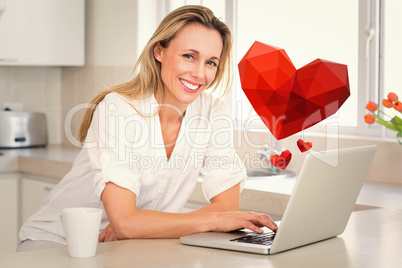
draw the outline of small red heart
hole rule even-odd
[[[301,139],[300,138],[297,142],[297,145],[299,149],[302,153],[307,151],[312,148],[312,143],[310,142],[305,142]]]
[[[277,154],[270,155],[270,159],[271,164],[283,170],[286,169],[286,168],[291,160],[292,155],[289,150],[288,150],[281,152],[281,155],[277,155]]]
[[[287,137],[310,127],[332,115],[337,111],[350,95],[347,66],[345,65],[320,59],[315,60],[297,70],[288,56],[284,49],[264,44],[256,41],[248,51],[238,65],[242,89],[257,113],[274,136],[279,140]]]

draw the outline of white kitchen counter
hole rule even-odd
[[[137,239],[103,243],[98,244],[97,254],[94,258],[82,259],[69,258],[66,247],[34,251],[4,254],[0,255],[0,267],[14,268],[27,267],[38,267],[42,268],[55,267],[83,267],[87,268],[98,267],[246,267],[302,268],[306,267],[310,268],[333,267],[351,268],[362,267],[367,268],[390,267],[402,267],[402,246],[401,231],[402,211],[393,209],[373,209],[363,211],[353,212],[344,233],[338,237],[270,256],[182,245],[178,239]]]
[[[34,174],[39,176],[43,176],[56,179],[61,179],[70,171],[73,163],[80,150],[79,148],[56,145],[51,145],[46,147],[17,149],[0,149],[1,154],[0,159],[0,172],[4,173],[7,172],[18,172]]]
[[[81,149],[76,147],[70,146],[54,145],[50,145],[46,147],[29,148],[11,149],[0,149],[0,151],[4,156],[11,157],[20,157],[33,158],[37,158],[45,160],[63,162],[70,164],[72,164],[80,150]]]

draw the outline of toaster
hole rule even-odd
[[[48,142],[47,123],[45,114],[37,112],[17,111],[3,110],[5,111],[0,111],[0,148],[4,149],[9,148],[16,148],[35,147],[46,146]]]

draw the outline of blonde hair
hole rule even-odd
[[[112,87],[99,93],[90,103],[85,112],[78,131],[78,140],[82,143],[84,142],[96,107],[104,98],[108,93],[115,92],[129,99],[140,99],[153,94],[157,91],[164,101],[163,83],[161,77],[161,66],[154,56],[154,48],[156,44],[160,43],[163,48],[168,47],[171,40],[175,38],[176,33],[188,23],[198,23],[208,28],[216,30],[220,33],[223,43],[222,51],[220,57],[220,62],[217,68],[216,75],[209,88],[213,88],[211,92],[213,92],[219,87],[223,88],[219,96],[218,101],[224,97],[229,92],[232,82],[232,63],[231,52],[233,43],[231,32],[228,26],[214,15],[212,11],[206,7],[193,5],[189,5],[178,8],[167,15],[160,24],[144,48],[133,69],[133,73],[137,73],[131,81]]]

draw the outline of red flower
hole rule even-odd
[[[270,156],[270,160],[271,164],[279,168],[285,170],[291,160],[292,155],[289,150],[288,150],[281,152],[281,155],[279,155],[275,154]]]
[[[373,124],[375,121],[375,117],[371,114],[366,114],[364,117],[365,122],[369,124]]]
[[[387,108],[392,108],[393,104],[392,103],[389,99],[383,99],[382,103],[384,107],[385,106]]]
[[[300,138],[297,142],[297,145],[299,149],[302,153],[306,151],[307,151],[312,148],[312,143],[310,142],[305,142],[301,139]]]
[[[370,102],[365,107],[373,113],[367,114],[364,117],[365,122],[369,124],[378,123],[384,126],[389,129],[397,132],[396,136],[399,143],[402,145],[402,118],[397,115],[391,116],[387,115],[387,114],[380,110]],[[387,108],[393,108],[398,112],[402,113],[402,102],[398,99],[398,95],[392,92],[387,95],[387,99],[383,99],[382,105]],[[378,114],[373,112],[378,111]],[[382,114],[386,117],[381,117]],[[377,110],[372,110],[375,108]]]
[[[398,99],[398,98],[397,94],[396,94],[392,92],[390,92],[387,97],[388,97],[388,100],[392,102],[397,101]]]
[[[402,112],[402,102],[400,101],[395,101],[393,104],[393,108],[398,111],[401,112]]]
[[[378,109],[378,105],[375,103],[371,101],[369,101],[366,106],[366,109],[373,112],[377,110]]]

